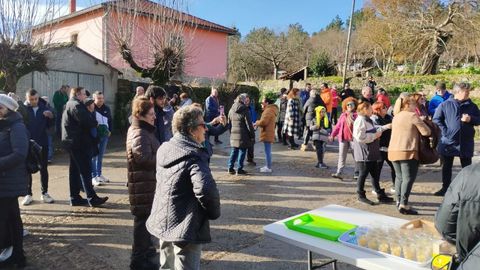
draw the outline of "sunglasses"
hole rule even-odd
[[[348,103],[347,106],[351,106],[355,107],[355,103],[351,102],[353,103]]]
[[[201,123],[197,125],[197,127],[201,126],[202,128],[206,129],[206,124],[205,123]]]

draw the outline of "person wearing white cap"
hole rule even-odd
[[[26,263],[23,248],[23,226],[18,201],[18,197],[27,195],[27,177],[26,160],[29,143],[27,130],[23,122],[22,116],[16,111],[19,105],[15,100],[5,94],[0,94],[0,200],[0,247],[5,248],[0,250],[0,254],[5,255],[0,262],[0,268],[20,267],[24,267]]]

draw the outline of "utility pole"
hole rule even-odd
[[[352,24],[355,7],[355,0],[352,0],[352,7],[350,19],[346,46],[345,59],[343,71],[343,84],[342,86],[343,88],[346,82],[346,78],[348,62],[349,51],[351,34],[352,28]]]

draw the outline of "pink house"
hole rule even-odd
[[[70,0],[70,14],[59,18],[48,24],[37,26],[34,31],[34,37],[46,40],[50,43],[74,42],[78,47],[121,71],[129,79],[133,79],[136,75],[119,53],[110,30],[114,20],[111,7],[117,1],[108,1],[76,12],[76,0]],[[184,35],[189,37],[185,39],[187,50],[187,61],[185,67],[185,77],[189,79],[196,78],[208,81],[213,80],[225,80],[227,76],[228,56],[228,36],[236,34],[235,30],[199,18],[185,13],[181,13],[189,23],[184,30]],[[142,16],[136,20],[138,24],[134,33],[134,38],[136,46],[132,46],[132,51],[137,63],[146,66],[152,62],[150,50],[145,44],[146,35],[144,29],[149,22],[152,10],[158,10],[158,4],[146,0],[142,0],[141,6]],[[125,13],[118,16],[130,16]]]

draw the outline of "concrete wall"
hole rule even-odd
[[[54,92],[59,89],[61,85],[67,84],[73,87],[78,86],[84,87],[91,92],[99,90],[104,92],[106,102],[111,108],[113,113],[115,101],[115,95],[117,91],[118,73],[116,70],[109,67],[96,59],[73,47],[57,49],[49,51],[47,55],[49,72],[45,73],[33,72],[21,78],[17,84],[17,93],[23,98],[25,93],[29,88],[33,88],[39,91],[40,95],[47,95],[52,100]]]

